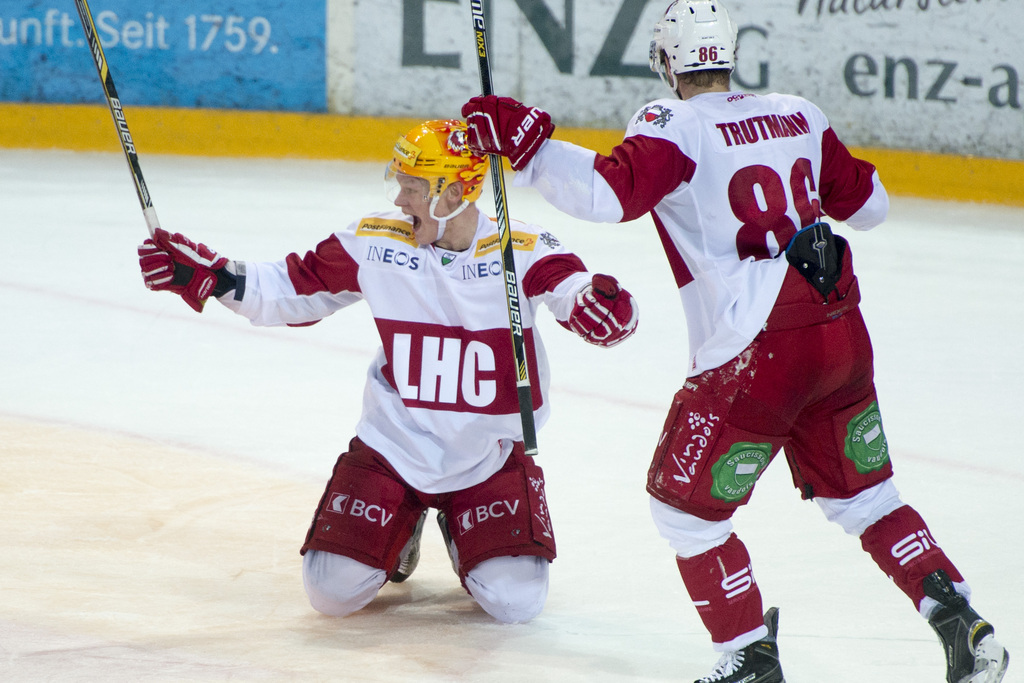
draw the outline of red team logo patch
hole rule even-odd
[[[508,343],[509,327],[474,331],[423,323],[378,319],[377,323],[388,361],[382,373],[408,407],[491,415],[516,414],[518,410],[515,361]],[[537,362],[532,330],[528,327],[524,332],[529,365],[535,368]],[[531,387],[535,409],[544,404],[538,383]]]
[[[637,118],[636,123],[644,122],[664,128],[667,123],[673,116],[673,112],[664,106],[655,104],[645,107],[639,114]]]

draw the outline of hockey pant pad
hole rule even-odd
[[[320,550],[346,556],[391,574],[397,566],[401,550],[409,539],[424,508],[413,496],[409,496],[404,484],[385,473],[350,463],[347,454],[340,457],[320,503],[302,549],[303,554],[309,549]]]
[[[501,556],[535,555],[551,561],[556,557],[555,541],[544,486],[543,472],[532,460],[514,451],[502,469],[484,482],[465,490],[454,493],[443,509],[449,525],[449,532],[456,549],[453,557],[458,558],[458,574],[463,581],[467,573],[485,560]]]
[[[687,380],[676,394],[648,472],[647,491],[657,500],[706,520],[717,521],[728,519],[741,506],[746,504],[758,479],[785,443],[786,439],[748,431],[735,426],[730,419],[736,397],[755,372],[756,353],[745,353],[730,363]]]

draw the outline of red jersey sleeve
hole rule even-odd
[[[523,279],[523,286],[524,294],[528,297],[535,297],[547,292],[553,292],[556,286],[575,273],[587,271],[584,265],[576,254],[553,254],[544,257],[536,262],[528,271]]]
[[[627,138],[612,150],[609,156],[597,155],[594,164],[596,172],[602,176],[612,189],[618,199],[623,211],[622,221],[634,220],[651,211],[668,194],[692,178],[697,164],[682,152],[675,144],[665,139],[636,135]]]
[[[831,127],[826,129],[822,137],[822,160],[820,190],[822,208],[826,214],[839,221],[845,221],[865,205],[874,190],[873,175],[876,169],[871,163],[855,158],[838,138]]]
[[[290,254],[286,259],[288,274],[297,294],[302,295],[311,295],[322,292],[328,292],[334,294],[345,291],[352,292],[360,292],[358,280],[358,265],[342,245],[337,236],[333,235],[317,245],[314,251],[307,252],[305,256],[300,258],[297,254]]]

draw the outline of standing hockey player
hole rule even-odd
[[[777,683],[783,681],[776,641],[778,610],[765,613],[746,547],[733,532],[730,517],[748,499],[758,477],[784,447],[797,489],[852,535],[930,623],[941,639],[950,683],[994,683],[1002,678],[1009,657],[993,637],[993,627],[970,608],[968,584],[935,542],[920,514],[899,499],[873,381],[873,352],[858,305],[860,297],[849,245],[822,221],[823,214],[863,231],[882,223],[888,209],[888,197],[872,164],[852,157],[817,106],[799,97],[776,94],[761,96],[729,92],[737,31],[718,0],[677,0],[654,27],[650,62],[675,94],[643,106],[629,122],[623,141],[608,156],[549,138],[553,128],[548,114],[506,98],[478,97],[464,105],[474,149],[507,155],[517,172],[516,185],[536,187],[551,204],[576,217],[601,222],[631,221],[649,212],[665,249],[685,311],[689,338],[689,374],[670,409],[649,471],[648,486],[655,525],[675,550],[680,574],[721,658],[705,682]]]
[[[548,566],[556,553],[542,470],[525,454],[497,225],[475,206],[489,164],[468,148],[465,123],[448,120],[425,122],[398,139],[387,173],[396,193],[395,210],[371,214],[332,234],[304,256],[293,253],[278,263],[233,262],[177,234],[160,231],[138,249],[144,280],[149,289],[173,291],[200,313],[209,295],[258,326],[312,324],[359,300],[368,301],[383,343],[367,375],[362,415],[347,451],[339,457],[302,548],[304,585],[313,608],[328,615],[345,616],[367,605],[387,581],[404,581],[415,568],[426,510],[434,507],[455,569],[465,589],[495,619],[508,623],[528,621],[541,611],[548,592]],[[593,344],[612,347],[634,333],[639,313],[632,297],[610,276],[589,274],[580,259],[538,226],[513,221],[514,258],[523,300],[516,320],[522,325],[531,375],[536,425],[541,427],[548,415],[549,366],[534,321],[539,304],[545,304],[559,322]]]

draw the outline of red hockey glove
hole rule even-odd
[[[548,113],[534,107],[530,109],[512,98],[491,96],[475,96],[462,107],[462,114],[467,120],[470,147],[479,153],[500,155],[508,158],[513,169],[520,172],[527,165],[540,148],[541,144],[552,135],[555,128]]]
[[[635,332],[638,321],[638,307],[635,300],[629,292],[619,286],[614,277],[595,273],[590,284],[583,288],[576,296],[576,303],[567,322],[561,324],[576,333],[589,343],[605,347],[611,347],[623,341]]]
[[[228,259],[219,255],[202,244],[195,244],[180,234],[173,234],[158,228],[153,239],[147,239],[138,249],[140,266],[146,287],[154,291],[165,290],[178,294],[194,310],[201,313],[207,299],[217,289],[219,272],[229,275],[225,269]]]

